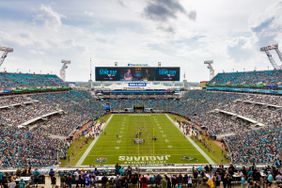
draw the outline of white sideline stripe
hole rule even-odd
[[[189,137],[191,136],[186,135],[185,136],[192,145],[197,149],[208,162],[210,164],[215,164],[215,163],[201,148]],[[166,117],[179,129],[181,133],[182,133],[181,129],[178,127],[176,122],[174,122],[166,113]]]
[[[85,159],[88,155],[92,149],[99,138],[101,134],[99,136],[94,139],[84,153],[76,164],[75,166],[78,167],[80,167]],[[112,114],[103,126],[102,129],[103,130],[104,130],[112,118],[113,116],[113,114]]]
[[[152,116],[149,114],[125,114],[128,116]]]

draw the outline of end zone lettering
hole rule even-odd
[[[169,160],[170,156],[171,155],[160,155],[158,156],[119,156],[118,159],[119,161],[123,161],[127,162],[131,161],[133,162],[148,161],[146,162],[153,161],[165,161]]]

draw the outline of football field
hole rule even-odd
[[[169,120],[165,114],[114,114],[104,130],[100,135],[97,141],[81,165],[113,164],[119,163],[120,164],[166,164],[179,163],[183,164],[188,163],[207,163],[206,159],[195,148],[186,138],[173,123]]]

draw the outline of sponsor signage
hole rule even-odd
[[[131,82],[127,84],[129,85],[127,86],[132,87],[146,87],[147,84],[144,82]]]
[[[148,67],[148,64],[133,64],[129,63],[128,66],[131,67]]]

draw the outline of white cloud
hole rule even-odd
[[[61,15],[55,11],[53,9],[51,6],[49,6],[42,4],[39,9],[39,13],[34,17],[34,22],[37,23],[41,24],[42,23],[47,26],[50,27],[57,27],[62,25],[62,21],[61,19],[65,16]]]
[[[85,10],[84,13],[86,16],[93,17],[94,15],[94,13],[90,11]]]

